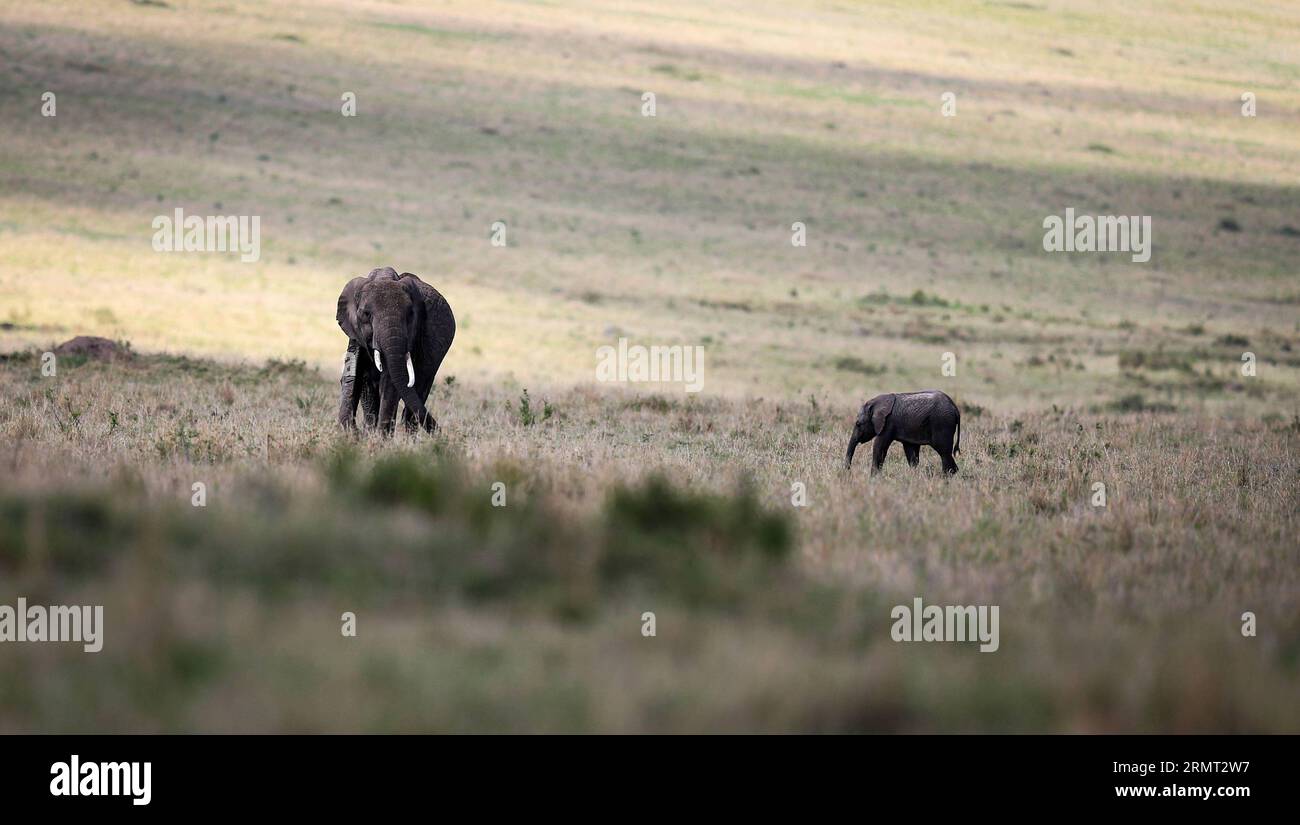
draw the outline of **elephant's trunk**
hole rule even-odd
[[[432,431],[432,419],[414,388],[415,374],[413,363],[406,335],[399,331],[394,331],[381,338],[381,348],[383,360],[390,368],[385,374],[391,385],[415,417],[417,422],[428,431]],[[406,363],[406,381],[402,382],[402,373],[392,366]]]
[[[407,374],[407,387],[413,387],[415,382],[415,375],[411,353],[408,350],[406,353],[405,362]],[[377,369],[382,373],[383,369],[380,351],[376,348],[373,353],[374,361]]]
[[[844,466],[846,470],[850,469],[857,445],[860,443],[859,434],[856,427],[850,437],[845,458],[845,462]]]

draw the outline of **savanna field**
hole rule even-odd
[[[1300,57],[1300,7],[1290,3],[568,2],[0,2],[0,603],[103,604],[105,646],[0,644],[0,731],[455,731],[1300,732]],[[384,265],[419,274],[451,302],[459,329],[430,398],[437,434],[345,437],[335,423],[345,338],[333,315],[346,280]],[[876,393],[943,389],[962,409],[960,472],[949,480],[928,448],[913,471],[895,444],[882,474],[869,479],[869,446],[846,474],[841,459],[858,406]],[[1000,647],[891,641],[891,607],[921,597],[927,604],[1000,605]],[[596,382],[597,349],[618,342],[705,347],[703,389]],[[1152,216],[1152,257],[1043,251],[1043,219],[1063,212]],[[152,220],[180,207],[188,214],[261,216],[261,256],[154,252]],[[44,376],[41,355],[78,334],[130,344],[111,360],[67,354]],[[357,636],[340,634],[342,613],[356,614]],[[792,223],[806,224],[807,246],[791,245]],[[41,116],[44,92],[57,95],[57,116]],[[507,246],[490,243],[495,221],[507,225]],[[656,117],[641,116],[644,92],[656,94]],[[1256,95],[1257,116],[1242,117],[1244,92]]]

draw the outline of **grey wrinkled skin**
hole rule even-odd
[[[914,467],[918,465],[920,446],[929,445],[940,455],[944,472],[953,475],[958,469],[952,455],[960,452],[960,412],[950,397],[941,391],[929,390],[920,392],[878,395],[864,404],[856,420],[848,445],[844,468],[849,470],[857,446],[874,438],[872,475],[879,471],[890,447],[895,440],[902,443],[907,462]]]
[[[341,399],[339,413],[339,423],[346,429],[356,429],[355,418],[356,411],[359,405],[363,415],[363,425],[367,430],[377,427],[379,403],[379,374],[361,349],[357,341],[350,339],[345,355],[341,387]]]
[[[439,368],[455,337],[455,318],[449,305],[438,291],[410,273],[399,274],[389,266],[372,270],[367,276],[354,278],[345,286],[338,299],[336,321],[349,339],[342,376],[338,422],[345,430],[354,430],[357,407],[362,408],[364,427],[377,427],[386,435],[393,433],[398,401],[404,402],[403,422],[409,432],[421,427],[432,433],[437,422],[425,407]],[[406,353],[410,353],[415,379],[413,387],[407,387]],[[374,350],[379,349],[382,371],[375,365]]]

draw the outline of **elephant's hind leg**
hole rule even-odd
[[[949,475],[957,474],[958,468],[953,456],[951,446],[946,449],[941,449],[936,445],[936,452],[938,452],[942,462],[944,472]]]
[[[920,445],[904,443],[903,448],[907,462],[910,466],[915,467],[919,464]]]
[[[939,455],[941,459],[944,473],[951,475],[954,474],[959,470],[953,458],[953,444],[952,433],[941,434],[933,441],[932,446]]]
[[[941,454],[941,459],[943,463],[944,472],[949,475],[955,475],[958,471],[958,467],[953,457],[951,452]]]
[[[944,472],[952,476],[952,474],[957,472],[957,463],[953,459],[953,433],[939,433],[933,441],[931,445],[939,455],[939,459],[944,462]]]

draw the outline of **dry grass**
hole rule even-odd
[[[274,364],[260,370],[150,357],[128,365],[82,364],[42,380],[35,355],[5,363],[0,431],[8,445],[0,503],[14,519],[0,558],[14,592],[62,601],[103,600],[111,643],[96,657],[52,648],[10,650],[0,724],[9,729],[282,730],[1295,730],[1297,565],[1295,489],[1300,472],[1300,425],[1294,422],[1220,424],[1174,415],[967,416],[961,475],[946,480],[931,453],[914,472],[895,454],[881,478],[838,469],[849,415],[806,403],[735,402],[546,388],[530,389],[533,405],[550,402],[553,416],[529,427],[519,422],[517,394],[459,381],[436,390],[442,437],[349,443],[328,425],[335,385],[306,369]],[[754,573],[727,541],[687,532],[683,549],[726,564],[697,575],[667,567],[629,585],[604,573],[609,555],[640,540],[639,529],[611,518],[612,490],[637,490],[653,474],[701,495],[751,487],[762,507],[794,529],[796,554],[769,573]],[[1002,648],[993,655],[962,645],[901,645],[889,641],[889,609],[918,595],[933,604],[1000,604]],[[428,469],[397,477],[405,505],[368,496],[394,455]],[[338,614],[358,612],[361,637],[339,637]],[[640,637],[640,614],[656,611],[659,636]],[[1241,637],[1240,613],[1259,616],[1260,636]],[[193,482],[208,484],[209,507],[190,507]],[[1107,483],[1108,507],[1090,507],[1091,483]],[[491,483],[506,482],[508,507],[490,507]],[[793,481],[807,484],[808,507],[791,507]],[[339,481],[340,460],[362,480]]]

